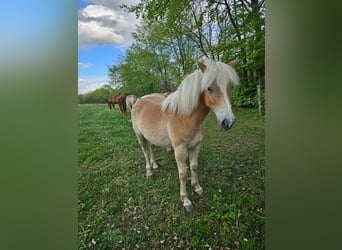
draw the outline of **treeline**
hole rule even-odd
[[[89,93],[83,94],[78,94],[78,104],[96,104],[107,103],[107,99],[109,96],[113,96],[119,93],[124,93],[127,95],[129,94],[127,93],[136,94],[136,92],[124,92],[123,89],[113,89],[110,85],[106,85]],[[258,105],[257,95],[255,93],[255,86],[249,85],[243,85],[243,86],[233,89],[232,96],[232,102],[233,106],[242,107],[257,107]],[[261,91],[261,101],[264,105],[265,99],[265,91]],[[151,91],[154,92],[164,92],[162,91]],[[137,96],[142,96],[142,94]]]
[[[85,104],[106,103],[107,101],[108,96],[111,95],[111,94],[113,90],[111,86],[107,85],[103,87],[94,91],[84,94],[79,94],[78,97],[78,103],[81,104]]]
[[[241,59],[235,67],[241,79],[241,85],[232,92],[233,104],[237,106],[248,107],[259,107],[260,113],[264,107],[265,51],[265,1],[251,0],[208,0],[204,1],[192,0],[174,0],[170,1],[158,0],[141,0],[137,5],[129,6],[123,6],[127,11],[133,13],[142,20],[142,24],[133,35],[133,43],[129,48],[119,64],[107,67],[111,86],[121,86],[120,92],[133,93],[140,96],[154,92],[167,92],[174,91],[185,76],[196,69],[195,61],[203,57],[226,62],[236,58]]]
[[[81,104],[90,104],[107,103],[107,100],[109,96],[113,96],[117,94],[121,90],[113,88],[111,85],[104,85],[104,86],[91,92],[84,94],[79,94],[78,97],[78,103]]]

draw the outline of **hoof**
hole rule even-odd
[[[152,177],[152,172],[150,171],[146,173],[146,177],[149,179],[153,178]]]
[[[187,212],[190,212],[192,209],[192,205],[191,201],[187,198],[186,197],[183,201],[183,205]]]
[[[184,206],[184,207],[186,211],[187,213],[188,211],[188,213],[192,211],[193,207],[192,205],[188,206]]]
[[[153,169],[158,169],[160,167],[155,163],[153,163]]]
[[[200,187],[196,189],[195,188],[195,192],[199,195],[201,195],[199,196],[203,195],[203,189]]]

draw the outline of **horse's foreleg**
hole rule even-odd
[[[127,112],[127,108],[125,100],[122,105],[123,105],[123,114],[126,114]]]
[[[146,139],[140,134],[136,134],[138,141],[141,146],[143,153],[145,157],[146,163],[146,176],[151,178],[152,174],[151,166],[148,154],[148,143]]]
[[[192,207],[192,204],[188,197],[188,195],[186,189],[186,172],[187,174],[186,165],[186,161],[188,154],[187,150],[183,146],[179,146],[174,148],[175,152],[175,157],[177,164],[179,176],[180,184],[180,196],[183,203],[183,206],[187,209],[185,210],[190,211]]]
[[[122,104],[119,103],[119,105],[118,103],[120,111],[123,115],[123,109]]]
[[[112,107],[111,108],[111,104],[112,103],[108,102],[108,106],[110,110]]]
[[[151,158],[151,164],[153,168],[154,169],[160,168],[159,167],[156,162],[155,160],[154,153],[154,146],[151,142],[150,146]]]
[[[198,146],[190,151],[189,150],[189,155],[191,174],[191,184],[194,188],[196,193],[200,195],[204,194],[203,193],[203,190],[201,186],[199,185],[198,176],[198,171],[197,173],[198,165],[198,158],[200,147],[200,143]]]

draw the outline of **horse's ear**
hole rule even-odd
[[[234,67],[235,65],[239,60],[239,58],[237,58],[229,62],[228,63],[229,66]]]
[[[196,62],[201,71],[204,73],[204,72],[206,69],[206,65],[198,61]]]

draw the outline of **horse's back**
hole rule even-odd
[[[117,97],[118,101],[123,102],[126,100],[126,96],[123,94],[121,94]]]
[[[150,94],[152,95],[147,95],[140,98],[139,99],[135,104],[132,109],[132,121],[139,122],[140,120],[143,121],[148,120],[148,119],[152,121],[156,119],[159,116],[161,116],[161,113],[160,108],[161,104],[165,98],[163,95],[157,94]]]
[[[135,101],[137,100],[137,96],[133,95],[128,95],[126,98],[130,100]]]
[[[107,100],[109,102],[114,103],[112,104],[116,104],[118,103],[123,101],[121,100],[125,100],[126,96],[123,94],[120,93],[114,96],[109,96]]]

